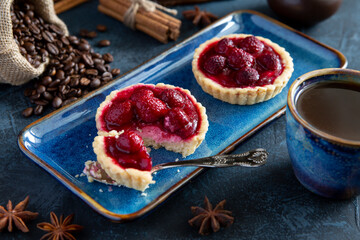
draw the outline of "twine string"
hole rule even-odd
[[[125,25],[133,29],[135,29],[135,22],[136,24],[135,17],[137,12],[140,7],[142,7],[145,11],[149,12],[153,12],[157,9],[162,10],[168,13],[175,15],[177,14],[177,10],[167,8],[159,4],[149,0],[130,0],[132,4],[131,5],[124,15],[124,21],[123,21]]]

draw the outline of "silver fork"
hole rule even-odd
[[[265,164],[268,156],[268,152],[265,149],[259,148],[250,151],[238,154],[226,155],[219,155],[201,158],[181,161],[164,163],[153,166],[150,172],[153,173],[165,169],[176,167],[185,167],[189,166],[206,167],[213,167],[218,168],[238,166],[247,167],[258,167]],[[88,161],[85,168],[83,172],[89,177],[97,181],[108,184],[115,184],[115,180],[114,182],[101,167],[99,163],[95,161]]]

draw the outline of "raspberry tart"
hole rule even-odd
[[[96,124],[99,136],[95,137],[93,145],[94,151],[97,155],[97,159],[103,169],[118,185],[122,185],[142,191],[147,188],[149,184],[153,182],[150,171],[152,166],[151,158],[147,152],[145,146],[151,146],[155,148],[163,147],[168,150],[180,153],[185,157],[193,153],[203,140],[208,129],[208,122],[205,108],[193,97],[189,91],[175,86],[160,83],[156,85],[146,84],[139,84],[128,87],[118,91],[113,91],[98,108],[96,116]]]
[[[282,47],[268,39],[262,37],[244,34],[232,34],[218,38],[214,38],[203,43],[196,49],[192,63],[192,70],[197,81],[204,91],[216,98],[232,104],[249,105],[269,100],[281,92],[286,85],[292,74],[293,70],[293,61],[288,52]]]

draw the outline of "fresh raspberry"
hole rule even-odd
[[[168,104],[169,107],[173,108],[178,107],[182,108],[185,104],[185,99],[183,95],[178,91],[174,89],[166,89],[161,93],[160,98],[163,101]]]
[[[185,103],[185,105],[183,109],[187,115],[190,119],[191,121],[194,120],[198,120],[198,114],[196,108],[192,102],[191,100],[187,99]]]
[[[127,131],[120,135],[119,135],[117,139],[116,140],[116,145],[119,150],[123,152],[128,154],[131,153],[135,153],[139,151],[144,144],[143,140],[142,139],[139,135],[134,132],[130,131]]]
[[[105,121],[109,124],[117,126],[130,122],[133,117],[133,115],[132,102],[129,100],[127,100],[123,102],[113,102],[105,114]]]
[[[281,69],[281,65],[279,57],[275,54],[267,53],[262,55],[257,58],[257,64],[258,62],[260,66],[266,70],[270,70],[275,71]]]
[[[189,117],[187,115],[183,109],[179,108],[172,108],[167,114],[164,119],[164,125],[165,129],[166,129],[173,133],[178,130],[185,127],[186,125],[191,124]]]
[[[140,99],[139,98],[137,102],[136,100],[135,106],[136,112],[138,116],[142,121],[147,122],[154,122],[165,116],[168,111],[168,109],[165,103],[159,99],[154,97],[144,97]]]
[[[239,85],[244,86],[251,86],[255,84],[259,79],[259,73],[254,68],[246,67],[246,68],[239,70],[236,74],[235,80]]]
[[[247,67],[252,67],[254,63],[254,57],[250,54],[241,49],[237,48],[233,48],[230,52],[228,56],[228,63],[232,68],[239,69]]]
[[[134,92],[131,96],[131,100],[134,101],[138,101],[140,99],[145,97],[146,98],[150,98],[154,97],[154,93],[150,90],[145,88],[141,88],[139,89],[134,91]]]
[[[228,50],[234,47],[235,47],[234,43],[231,39],[227,38],[224,38],[220,40],[216,45],[214,49],[216,50],[214,51],[220,54],[226,54]]]
[[[216,55],[212,56],[205,61],[204,66],[203,66],[206,71],[211,74],[216,75],[222,72],[222,71],[225,66],[226,62],[226,58],[220,55]]]
[[[176,133],[176,134],[180,136],[184,139],[185,139],[193,135],[195,132],[197,128],[198,122],[198,120],[194,119],[188,124],[182,128],[179,129]]]
[[[272,84],[274,79],[275,79],[275,72],[271,71],[266,71],[262,73],[261,73],[258,83],[259,86],[263,86],[265,85]]]
[[[240,48],[249,53],[254,54],[259,54],[263,51],[264,47],[264,44],[254,36],[250,36],[245,38],[240,42]]]

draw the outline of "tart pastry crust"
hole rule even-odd
[[[112,158],[106,154],[104,139],[107,136],[118,136],[124,132],[122,131],[107,131],[103,126],[101,119],[103,111],[107,105],[111,104],[112,100],[116,97],[118,93],[134,87],[134,85],[123,89],[111,92],[101,104],[97,111],[96,118],[96,124],[98,131],[98,136],[95,137],[93,144],[94,151],[97,156],[97,160],[106,173],[119,185],[123,185],[130,188],[133,188],[140,191],[144,191],[150,184],[155,183],[152,179],[151,171],[143,171],[131,168],[124,168],[114,162]],[[202,106],[191,94],[188,90],[180,88],[192,101],[198,110],[200,127],[198,129],[197,134],[187,139],[181,139],[181,137],[176,138],[176,137],[166,140],[164,139],[160,141],[151,137],[151,134],[146,134],[146,132],[141,129],[133,130],[143,138],[144,144],[146,146],[151,146],[155,148],[163,147],[168,150],[180,153],[185,157],[193,153],[204,139],[209,125],[205,107]],[[154,86],[158,88],[173,89],[179,88],[174,86],[161,83],[156,85],[144,84],[138,84],[135,86]]]
[[[198,67],[198,61],[201,54],[207,46],[224,38],[245,38],[253,35],[245,34],[231,34],[218,38],[214,38],[207,41],[200,45],[195,51],[192,63],[192,70],[197,81],[204,91],[216,98],[229,103],[243,105],[250,105],[262,102],[271,99],[281,92],[286,85],[291,76],[294,69],[293,66],[293,60],[288,52],[282,47],[268,39],[258,36],[255,37],[273,48],[281,58],[281,62],[284,67],[283,72],[274,80],[273,84],[263,86],[247,87],[224,87],[204,75],[202,71]]]

